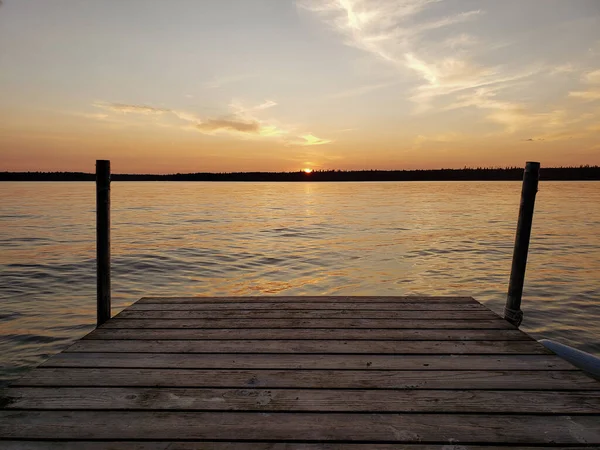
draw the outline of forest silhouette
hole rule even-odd
[[[228,182],[233,181],[248,182],[351,182],[388,181],[512,181],[521,180],[523,176],[523,167],[487,168],[478,167],[474,168],[465,167],[461,169],[386,170],[316,170],[310,173],[302,171],[290,172],[240,172],[218,173],[201,172],[197,173],[153,174],[113,174],[110,178],[114,181],[215,181]],[[95,181],[94,173],[72,172],[0,172],[0,181]],[[544,180],[600,180],[600,166],[585,165],[576,167],[560,167],[542,168],[540,178]]]

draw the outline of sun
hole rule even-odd
[[[313,169],[309,168],[304,168],[303,171],[304,173],[309,174],[313,172]]]

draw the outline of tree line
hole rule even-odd
[[[429,169],[407,170],[318,170],[308,173],[302,171],[292,172],[246,172],[212,173],[207,172],[193,173],[181,173],[160,175],[154,174],[113,174],[110,178],[114,181],[194,181],[299,182],[311,181],[317,182],[420,181],[514,181],[521,180],[523,176],[523,167],[487,168],[480,167],[474,168],[466,167],[461,169]],[[0,181],[95,181],[95,174],[79,172],[0,172]],[[540,174],[541,180],[600,180],[600,166],[585,165],[576,167],[562,167],[542,168]]]

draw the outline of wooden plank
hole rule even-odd
[[[36,386],[123,387],[128,386],[151,387],[167,386],[174,387],[256,388],[305,388],[334,389],[338,388],[359,389],[479,389],[540,390],[600,390],[600,383],[578,371],[438,371],[430,370],[408,371],[348,370],[239,370],[140,369],[89,368],[38,368],[11,385],[17,387]]]
[[[228,328],[363,328],[402,329],[516,329],[513,325],[502,319],[485,320],[459,321],[453,320],[407,320],[385,319],[127,319],[111,320],[104,324],[101,328]]]
[[[248,353],[252,354],[273,353],[359,354],[523,354],[552,354],[544,346],[535,341],[392,341],[375,340],[371,341],[315,340],[197,340],[193,341],[181,340],[80,340],[69,347],[65,352],[139,353]]]
[[[488,310],[454,311],[371,311],[349,310],[284,310],[236,310],[214,311],[147,311],[125,310],[114,317],[114,319],[206,319],[217,318],[240,319],[339,319],[350,318],[410,320],[414,319],[433,320],[474,320],[497,319],[498,315]]]
[[[316,443],[311,444],[283,442],[245,442],[173,441],[150,442],[134,441],[119,442],[115,441],[79,441],[71,442],[61,441],[57,442],[51,441],[1,441],[3,450],[144,450],[278,450],[412,450],[504,450],[508,449],[531,450],[538,450],[549,447],[527,447],[519,444],[498,446],[460,445],[445,444],[441,445],[415,444],[404,444],[400,447],[396,444],[364,444],[342,443]],[[571,446],[565,447],[558,445],[550,447],[554,450],[589,450],[590,447]]]
[[[504,413],[585,414],[600,414],[600,391],[494,391],[446,390],[381,390],[257,389],[224,389],[164,388],[10,388],[5,391],[2,400],[6,409],[93,410],[160,410],[255,411],[388,412]]]
[[[337,302],[356,303],[384,302],[389,303],[479,303],[471,297],[437,296],[263,296],[213,297],[207,296],[205,297],[145,297],[137,301],[136,304],[153,303],[159,303],[163,304],[172,303],[204,303],[237,302],[259,303],[270,302],[290,302],[313,303],[333,303]]]
[[[478,311],[483,310],[488,311],[489,309],[483,305],[478,303],[407,303],[374,302],[363,303],[349,302],[308,303],[302,302],[237,302],[201,303],[142,303],[138,302],[129,306],[126,310],[137,311],[189,311],[198,310],[207,311],[250,310],[327,310],[331,311],[346,310],[371,311],[383,311],[387,310],[394,311],[400,310],[405,311]]]
[[[185,440],[190,439],[225,440],[255,440],[356,441],[423,443],[451,442],[456,443],[503,443],[600,444],[600,421],[591,416],[531,415],[403,414],[353,414],[350,421],[347,414],[284,413],[198,412],[138,411],[134,412],[112,411],[0,411],[0,436],[13,439],[141,439]]]
[[[224,340],[261,339],[270,340],[287,339],[339,339],[362,340],[443,340],[450,341],[497,340],[514,340],[532,341],[533,339],[519,329],[495,330],[478,330],[382,329],[242,329],[104,329],[100,328],[93,331],[84,337],[83,340],[102,339],[165,340],[173,339],[177,340],[220,339]]]
[[[407,355],[400,357],[385,355],[333,355],[273,354],[169,354],[75,353],[64,352],[53,357],[44,363],[43,367],[93,367],[148,368],[223,369],[328,369],[351,370],[363,369],[380,370],[491,370],[565,371],[579,371],[574,366],[555,355],[496,355],[492,357],[488,355]]]

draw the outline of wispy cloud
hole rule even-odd
[[[311,133],[307,133],[302,135],[287,139],[286,141],[286,145],[291,146],[315,146],[327,144],[333,142],[333,141],[327,139],[323,139],[318,137]]]
[[[277,106],[277,103],[271,100],[265,100],[264,102],[252,107],[246,107],[242,105],[239,101],[234,101],[229,104],[230,108],[237,114],[249,114],[255,112],[261,111],[267,109]]]
[[[582,82],[590,86],[587,89],[574,91],[569,92],[569,97],[578,99],[586,101],[591,101],[600,100],[600,69],[596,70],[587,72],[582,75]]]
[[[309,146],[316,145],[321,145],[329,143],[333,141],[329,140],[320,138],[312,134],[307,134],[300,136],[304,141],[301,145]]]
[[[587,101],[591,101],[600,100],[600,89],[589,89],[591,90],[579,91],[573,91],[569,92],[569,97],[575,98]]]
[[[237,120],[223,119],[209,119],[196,125],[198,129],[204,132],[209,132],[209,133],[221,130],[235,131],[243,133],[259,133],[261,128],[260,123],[256,121],[246,122]]]
[[[296,145],[323,145],[332,141],[320,138],[308,133],[295,134],[292,127],[281,126],[276,120],[262,120],[258,115],[268,109],[275,107],[277,103],[271,100],[266,100],[254,106],[247,107],[238,101],[231,102],[229,106],[231,113],[216,117],[200,117],[193,113],[174,109],[153,107],[155,106],[104,102],[96,102],[92,105],[114,115],[133,114],[144,116],[174,117],[186,123],[181,128],[188,130],[193,130],[212,135],[224,133],[249,138],[285,138],[283,143],[287,144],[292,143]],[[108,114],[86,114],[86,117],[99,120],[110,119]],[[155,122],[154,125],[169,126],[168,122]]]
[[[513,74],[504,67],[489,67],[476,61],[474,57],[476,53],[472,48],[478,45],[481,49],[494,46],[480,41],[477,37],[462,31],[456,31],[456,25],[475,20],[484,13],[480,9],[463,11],[448,15],[435,8],[441,4],[438,0],[298,0],[299,6],[312,12],[341,36],[346,44],[369,53],[396,68],[400,76],[415,75],[419,84],[409,98],[418,105],[417,111],[427,110],[435,99],[465,90],[509,82],[530,76],[540,70],[527,70]],[[435,31],[435,39],[428,34]],[[345,93],[333,94],[343,97]],[[361,93],[360,87],[355,91]]]
[[[388,87],[398,84],[397,80],[392,81],[366,85],[342,91],[329,95],[330,100],[331,99],[346,98],[360,96]]]
[[[571,63],[564,63],[566,64],[561,64],[554,67],[550,69],[550,73],[554,75],[559,74],[567,74],[575,72],[577,70],[575,66]]]
[[[475,36],[465,33],[461,33],[447,38],[443,41],[443,46],[454,50],[464,48],[471,47],[477,44],[479,41]]]
[[[583,79],[586,83],[591,84],[600,84],[600,69],[589,72],[588,72],[583,75]]]
[[[520,131],[528,130],[536,134],[532,137],[523,140],[530,141],[551,141],[578,137],[588,134],[580,125],[594,118],[594,113],[582,113],[576,114],[565,109],[555,109],[545,112],[536,112],[529,109],[523,104],[511,101],[502,100],[498,98],[499,88],[479,88],[473,93],[460,94],[456,102],[447,106],[446,110],[472,107],[489,112],[485,116],[486,120],[502,126],[505,133],[513,134]]]
[[[105,110],[126,114],[131,113],[136,114],[151,115],[162,114],[171,112],[171,110],[162,108],[153,107],[145,105],[137,105],[117,103],[109,103],[97,102],[92,105]]]

